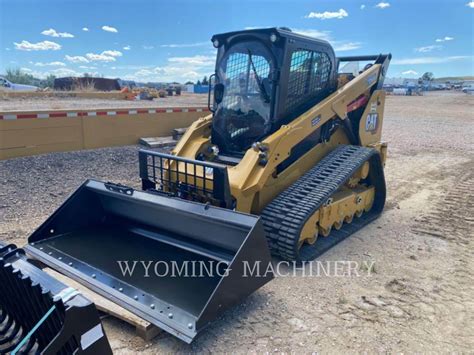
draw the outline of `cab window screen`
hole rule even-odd
[[[331,69],[331,63],[327,54],[321,52],[299,49],[292,53],[288,85],[288,94],[286,104],[286,111],[288,112],[293,110],[312,99],[316,98],[321,91],[327,88]]]
[[[235,44],[229,48],[219,64],[217,74],[218,82],[224,85],[223,99],[217,106],[213,120],[213,130],[222,137],[219,148],[224,152],[241,152],[246,150],[256,141],[270,132],[271,126],[271,103],[272,83],[269,78],[271,71],[274,66],[271,53],[262,43],[255,41],[248,41]]]
[[[237,103],[237,99],[243,94],[250,95],[259,95],[259,89],[256,77],[257,74],[260,78],[267,78],[270,71],[270,65],[267,59],[260,55],[252,54],[253,65],[255,66],[256,76],[255,74],[249,60],[250,57],[248,53],[235,52],[230,55],[228,59],[225,73],[226,79],[226,93],[223,101],[223,105],[230,108]]]

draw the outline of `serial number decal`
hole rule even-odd
[[[376,131],[378,122],[378,114],[376,113],[372,113],[368,114],[366,121],[365,129],[367,132],[371,132]]]
[[[374,74],[370,76],[366,79],[368,84],[370,85],[371,84],[375,81],[376,81],[377,76],[375,75],[377,74]]]
[[[321,120],[321,116],[319,114],[317,117],[313,118],[311,122],[312,126],[313,126],[317,125],[320,121]]]
[[[376,113],[377,111],[377,102],[373,102],[372,104],[371,102],[370,111],[372,113]]]

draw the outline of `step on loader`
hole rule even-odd
[[[298,263],[312,260],[380,215],[385,201],[385,182],[383,169],[388,145],[381,141],[385,96],[382,86],[391,58],[390,54],[349,57],[337,57],[328,42],[297,34],[286,28],[267,28],[226,33],[213,36],[211,40],[218,53],[209,98],[210,115],[195,120],[170,154],[144,150],[139,152],[139,173],[142,184],[142,192],[119,184],[88,180],[29,238],[28,252],[37,259],[75,279],[187,342],[191,342],[199,332],[226,310],[272,279],[273,274],[249,272],[271,262],[271,256]],[[204,275],[172,274],[171,270],[184,270],[190,263],[207,266]]]

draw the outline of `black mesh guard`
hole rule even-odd
[[[230,193],[230,188],[226,166],[214,163],[189,159],[168,154],[145,150],[139,150],[139,159],[140,175],[143,190],[162,193],[188,200],[205,203],[210,203],[213,205],[226,208],[232,208],[232,199]]]

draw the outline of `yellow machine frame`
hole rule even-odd
[[[381,135],[385,95],[384,90],[374,90],[370,96],[371,88],[375,85],[382,65],[375,64],[291,122],[285,125],[246,152],[242,160],[235,166],[228,166],[229,182],[232,196],[236,199],[236,210],[243,212],[258,214],[272,200],[318,162],[339,144],[350,144],[348,138],[342,129],[338,129],[331,137],[329,141],[317,145],[301,157],[281,173],[276,175],[276,167],[291,154],[293,148],[325,123],[334,118],[347,119],[348,107],[354,101],[361,98],[361,92],[368,99],[366,108],[360,121],[359,133],[361,145],[377,149],[381,153],[383,163],[386,157],[387,144],[381,142]],[[198,154],[206,151],[211,144],[210,139],[212,119],[212,114],[199,119],[193,123],[173,150],[172,154],[177,156],[195,159]],[[370,115],[375,113],[378,115],[377,126],[369,132],[365,129]],[[259,164],[262,152],[259,146],[264,148],[268,163],[264,166]]]

